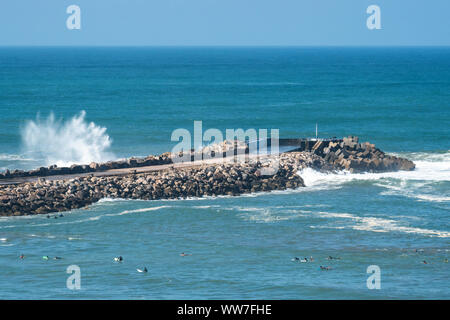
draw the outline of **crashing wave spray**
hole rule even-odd
[[[85,120],[86,111],[83,111],[69,120],[64,122],[55,120],[54,114],[52,112],[44,122],[39,117],[34,121],[28,121],[25,127],[22,131],[22,141],[27,153],[38,159],[43,159],[47,165],[54,164],[61,166],[68,166],[72,164],[88,164],[92,162],[103,162],[115,158],[112,153],[107,151],[111,145],[112,141],[106,133],[106,128],[98,126],[94,122],[87,123]]]
[[[450,172],[450,150],[445,152],[422,152],[395,154],[397,156],[405,157],[412,160],[417,165],[414,171],[405,171],[374,173],[362,173],[352,174],[343,171],[332,174],[322,173],[309,168],[304,169],[299,172],[309,190],[320,190],[338,188],[347,183],[351,183],[357,181],[372,181],[374,185],[386,189],[382,194],[387,195],[399,195],[417,199],[421,201],[442,202],[450,202],[449,192]]]

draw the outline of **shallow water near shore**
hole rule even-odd
[[[193,129],[193,120],[203,120],[203,128],[279,128],[281,137],[312,137],[317,122],[321,136],[359,135],[362,141],[368,140],[384,151],[413,160],[417,166],[415,171],[373,174],[322,174],[309,169],[299,172],[308,187],[299,189],[230,197],[158,201],[103,200],[86,208],[63,213],[65,217],[0,217],[0,297],[6,299],[130,299],[367,299],[449,299],[450,264],[444,261],[450,256],[450,104],[450,50],[445,48],[351,48],[137,48],[131,49],[107,48],[0,48],[0,108],[4,125],[0,127],[0,168],[30,168],[48,163],[40,149],[22,142],[29,120],[35,120],[39,111],[43,119],[38,136],[43,144],[53,142],[48,132],[59,125],[44,120],[52,110],[56,119],[68,120],[85,109],[85,131],[76,134],[67,126],[67,137],[83,137],[91,129],[96,133],[89,142],[95,145],[90,151],[102,157],[122,157],[161,153],[171,149],[170,134],[176,128]],[[74,264],[81,268],[81,290],[66,289],[66,267]],[[368,265],[378,265],[381,270],[381,290],[369,290],[366,285]],[[293,262],[293,257],[311,257],[315,260],[307,263]],[[60,139],[52,149],[51,161],[58,157]],[[103,135],[111,137],[111,147],[105,149]],[[67,145],[85,145],[86,141],[73,140]],[[146,275],[135,270],[145,266],[150,270]],[[118,255],[125,257],[122,263],[112,261]],[[320,265],[333,267],[328,271],[320,271]],[[106,127],[104,134],[93,129]],[[181,257],[182,251],[193,255]],[[328,256],[341,258],[327,261]],[[89,129],[89,121],[97,127]]]

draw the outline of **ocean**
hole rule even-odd
[[[203,129],[278,129],[282,138],[314,136],[317,122],[319,137],[358,135],[361,141],[369,141],[385,152],[408,158],[417,164],[414,172],[351,174],[343,172],[326,174],[307,169],[298,173],[304,178],[306,187],[295,190],[251,194],[237,197],[213,197],[163,201],[103,200],[84,209],[65,212],[64,217],[48,219],[44,216],[0,217],[0,299],[450,299],[450,265],[446,262],[450,254],[450,48],[444,47],[119,47],[0,47],[0,170],[25,169],[56,163],[60,165],[163,153],[175,146],[170,136],[175,129],[184,128],[192,132],[194,121],[202,121]],[[66,285],[69,265],[80,266],[81,290],[69,290]],[[367,268],[373,265],[380,267],[380,289],[369,289]],[[303,263],[291,260],[313,256],[314,261]],[[148,273],[137,273],[136,268],[148,267]],[[123,263],[113,262],[116,256],[123,256]]]

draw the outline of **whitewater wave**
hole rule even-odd
[[[42,159],[46,165],[55,164],[59,166],[69,166],[73,164],[88,164],[91,162],[104,162],[115,158],[113,154],[108,151],[112,142],[111,138],[106,134],[106,128],[99,126],[92,122],[88,123],[85,119],[86,113],[83,111],[67,121],[56,120],[52,112],[44,122],[39,117],[34,121],[28,121],[25,127],[21,132],[23,145],[26,155],[30,155],[34,159]]]
[[[349,219],[356,223],[346,226],[309,226],[312,228],[326,228],[341,229],[350,228],[361,231],[382,232],[396,232],[420,234],[422,235],[435,237],[448,238],[450,237],[450,232],[444,231],[434,230],[415,227],[402,226],[397,220],[374,217],[362,217],[347,213],[321,212],[317,212],[313,214],[323,217],[330,218]]]
[[[369,216],[360,216],[350,213],[344,213],[324,211],[307,210],[301,209],[305,206],[299,206],[298,209],[280,209],[273,207],[234,207],[229,209],[239,211],[238,216],[247,221],[262,223],[274,223],[287,220],[295,220],[299,219],[308,220],[311,218],[326,218],[325,225],[319,222],[309,227],[313,229],[351,229],[361,231],[366,231],[383,233],[394,232],[415,234],[432,237],[446,238],[450,238],[450,232],[409,226],[404,222],[392,219],[394,218],[384,218]],[[335,222],[337,220],[343,220],[345,223]]]
[[[447,182],[450,182],[450,151],[443,153],[411,153],[407,155],[416,165],[415,171],[403,171],[379,173],[350,173],[346,171],[342,171],[335,173],[322,173],[309,168],[304,169],[298,172],[303,179],[307,188],[312,190],[337,189],[348,183],[358,181],[366,181],[373,182],[374,185],[387,189],[383,194],[388,195],[399,195],[414,198],[420,201],[443,202],[450,201],[450,191]]]
[[[70,241],[79,240],[83,240],[83,238],[79,237],[69,237],[66,239]]]
[[[138,213],[154,211],[162,209],[172,207],[170,206],[159,206],[157,207],[153,207],[145,208],[130,210],[126,210],[116,214],[107,214],[103,216],[119,216],[128,214],[133,213]]]
[[[271,208],[239,208],[238,210],[242,212],[238,216],[247,221],[255,222],[260,223],[271,223],[290,220],[299,218],[305,216],[308,211],[298,210],[293,210],[286,214],[288,212],[275,210]]]

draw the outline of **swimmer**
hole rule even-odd
[[[193,254],[187,254],[183,252],[183,253],[180,254],[180,256],[190,256]]]
[[[308,262],[308,259],[306,258],[302,259],[301,258],[300,262],[304,263]]]
[[[340,260],[340,257],[336,257],[328,256],[327,260],[334,260],[332,259],[336,260]]]
[[[326,270],[327,271],[333,269],[331,267],[325,266],[320,266],[321,271],[322,270]]]
[[[428,264],[424,259],[423,262],[424,264]]]
[[[56,256],[55,255],[54,260],[59,260],[63,258],[57,256]]]
[[[47,256],[43,256],[42,259],[45,260],[49,260],[49,257]]]
[[[292,259],[290,260],[292,261],[300,261],[300,258],[296,257]]]
[[[62,214],[60,214],[59,217],[64,217],[64,215]]]
[[[314,260],[312,256],[310,256],[310,260],[308,261],[313,262],[314,262]]]
[[[25,258],[24,254],[21,254],[20,257],[20,259],[24,259]]]
[[[50,217],[50,215],[47,215],[46,218],[49,219]]]
[[[115,257],[114,260],[116,262],[122,262],[123,261],[123,257],[121,256],[117,257]]]
[[[148,271],[146,267],[143,268],[145,269],[137,269],[138,272],[143,273],[147,273]]]

